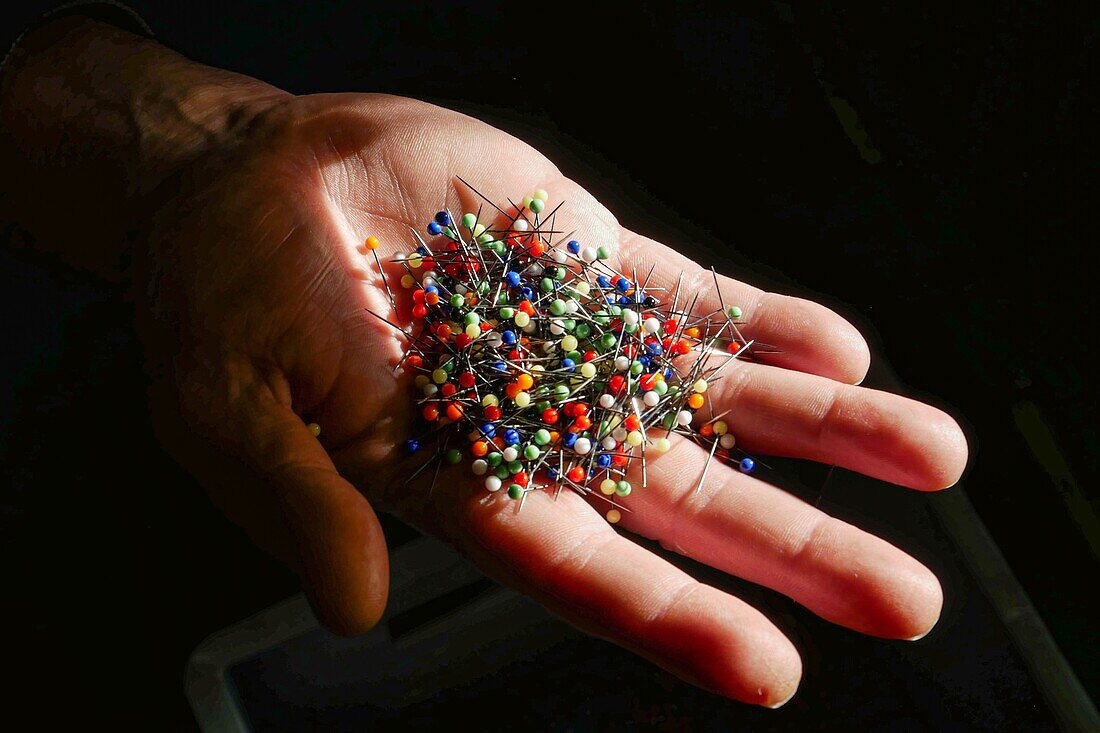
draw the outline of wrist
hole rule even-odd
[[[126,258],[123,248],[129,223],[144,217],[148,196],[161,182],[190,163],[218,149],[239,143],[255,118],[291,95],[251,78],[198,64],[148,39],[95,20],[69,16],[37,28],[22,39],[0,77],[0,123],[9,133],[0,145],[6,175],[0,184],[1,214],[20,225],[42,249],[54,250],[75,264],[103,272]],[[73,240],[87,242],[87,231],[99,234],[94,252],[87,244],[71,246]]]
[[[189,163],[210,153],[234,147],[247,137],[254,121],[271,108],[293,96],[253,78],[195,63],[150,41],[139,39],[140,45],[123,61],[123,73],[134,91],[126,106],[133,121],[135,136],[127,152],[125,160],[130,189],[127,194],[139,200],[166,178]]]

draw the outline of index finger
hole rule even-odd
[[[638,278],[664,290],[655,294],[665,304],[679,291],[679,308],[694,302],[693,312],[703,314],[737,307],[741,311],[739,329],[745,337],[778,348],[780,353],[768,354],[760,360],[769,364],[814,374],[847,383],[859,383],[866,375],[870,361],[870,353],[865,339],[853,325],[831,309],[810,300],[769,292],[703,267],[676,251],[644,236],[622,228],[620,236],[620,260],[627,273],[638,272]]]
[[[768,364],[815,374],[846,383],[859,383],[865,377],[871,359],[866,341],[855,327],[837,313],[813,301],[766,291],[730,277],[718,275],[668,246],[620,226],[614,216],[590,194],[572,180],[562,177],[538,182],[554,196],[548,207],[555,212],[559,201],[567,205],[559,215],[569,221],[560,227],[584,247],[598,248],[609,244],[615,251],[608,263],[626,277],[641,280],[662,303],[671,303],[678,290],[680,309],[694,300],[697,313],[714,312],[736,306],[742,311],[743,335],[778,348],[778,353],[768,354],[765,359]],[[513,207],[507,212],[510,217],[530,217],[530,212],[519,212]],[[471,205],[479,198],[469,191],[465,197]]]

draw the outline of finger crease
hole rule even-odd
[[[838,389],[830,389],[822,405],[817,411],[819,416],[817,424],[815,448],[822,451],[826,442],[844,410],[843,400]]]
[[[722,383],[722,390],[721,394],[724,402],[728,402],[731,408],[741,397],[746,388],[751,384],[753,376],[753,370],[744,364],[738,363],[728,374]]]
[[[662,535],[661,545],[680,554],[685,554],[684,549],[680,542],[680,538],[684,535],[683,529],[686,527],[690,529],[723,489],[719,487],[709,488],[701,487],[697,490],[693,488],[685,492],[681,496],[673,505],[668,525]]]
[[[612,542],[620,538],[612,531],[610,534],[600,534],[596,540],[589,538],[583,538],[574,544],[559,558],[548,564],[551,576],[564,572],[580,576],[594,558]]]
[[[767,322],[767,318],[770,318],[772,309],[768,303],[774,304],[777,294],[761,290],[756,290],[752,297],[742,305],[744,314],[754,332],[758,333],[765,329],[760,328],[761,324]]]
[[[822,540],[823,536],[827,531],[832,523],[832,518],[825,514],[817,513],[809,526],[791,546],[787,553],[790,575],[794,577],[801,577],[805,569],[799,567],[808,563],[808,559],[816,555],[816,551]]]
[[[645,626],[658,626],[666,620],[673,612],[679,606],[688,598],[702,587],[701,583],[692,579],[688,580],[668,597],[644,623]]]

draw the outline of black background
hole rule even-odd
[[[1098,555],[1096,333],[1094,208],[1097,197],[1096,12],[1083,3],[923,4],[879,8],[771,3],[687,3],[579,9],[519,2],[407,7],[399,3],[197,2],[182,4],[133,3],[161,40],[197,60],[256,76],[290,91],[383,91],[414,96],[475,114],[530,141],[607,203],[623,223],[711,261],[750,281],[822,299],[856,322],[911,390],[961,419],[973,447],[965,489],[1087,690],[1099,689],[1095,587]],[[30,690],[61,690],[46,710],[53,715],[112,713],[129,720],[161,720],[166,710],[188,728],[179,675],[187,653],[207,634],[295,591],[294,578],[250,547],[164,455],[151,435],[127,305],[105,286],[5,253],[1,313],[5,325],[0,397],[3,465],[3,608],[15,666]],[[4,19],[10,38],[33,14],[29,7]],[[1045,429],[1055,449],[1032,450]]]

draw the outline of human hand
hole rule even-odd
[[[695,684],[744,701],[774,706],[793,695],[801,673],[796,649],[762,614],[736,598],[699,582],[618,533],[580,495],[532,493],[519,513],[505,496],[488,496],[470,476],[445,475],[427,496],[428,480],[404,485],[411,463],[398,448],[411,432],[414,400],[392,370],[404,352],[399,334],[366,311],[388,313],[389,302],[374,264],[359,249],[367,234],[380,238],[382,259],[409,249],[409,226],[418,230],[443,201],[453,211],[477,210],[478,201],[454,176],[460,173],[497,201],[542,187],[566,204],[559,216],[583,243],[613,243],[623,272],[650,270],[656,283],[673,286],[682,271],[687,292],[701,292],[703,312],[718,307],[710,272],[664,246],[621,228],[609,212],[531,147],[475,120],[413,100],[375,95],[324,95],[289,99],[263,114],[247,141],[230,156],[203,161],[189,169],[187,188],[157,214],[150,241],[157,267],[160,315],[178,323],[179,392],[191,424],[265,477],[270,492],[253,500],[274,504],[290,529],[303,581],[321,620],[344,634],[365,630],[380,617],[386,593],[386,550],[371,506],[391,511],[454,544],[492,575],[529,593],[574,624],[640,653]],[[827,619],[876,636],[907,639],[925,633],[938,618],[942,597],[935,576],[903,552],[751,476],[716,464],[699,492],[694,491],[706,452],[684,440],[648,464],[649,487],[624,499],[623,527],[712,566],[783,592]],[[823,307],[719,277],[723,296],[744,307],[748,336],[782,348],[769,365],[743,363],[715,388],[712,400],[746,450],[830,462],[921,491],[953,485],[965,465],[967,447],[955,422],[938,410],[897,396],[857,387],[868,367],[868,348],[854,328]],[[236,518],[247,526],[263,515],[246,505]],[[320,443],[305,426],[312,420],[323,426]]]
[[[451,542],[491,575],[527,592],[579,627],[632,649],[695,684],[743,701],[776,706],[795,692],[802,668],[795,648],[761,613],[732,596],[699,582],[618,533],[579,494],[532,492],[518,514],[513,501],[486,493],[461,472],[442,476],[429,497],[426,482],[403,485],[411,463],[396,449],[410,434],[414,402],[392,371],[404,348],[393,330],[368,313],[390,309],[378,274],[357,247],[369,233],[382,240],[382,257],[408,249],[408,232],[444,205],[455,211],[476,210],[476,200],[454,178],[461,174],[497,201],[542,187],[567,205],[559,216],[586,244],[612,244],[623,270],[654,271],[653,281],[670,285],[683,273],[685,286],[714,300],[710,272],[663,246],[620,228],[610,213],[532,148],[478,121],[411,100],[375,95],[289,96],[250,80],[192,64],[145,41],[88,23],[54,28],[55,41],[9,78],[2,113],[12,135],[4,154],[56,187],[47,196],[28,188],[20,215],[75,251],[82,240],[47,202],[58,199],[79,201],[79,224],[106,227],[124,210],[146,221],[135,255],[150,283],[146,334],[152,359],[172,374],[170,397],[199,441],[188,450],[186,433],[164,431],[166,442],[198,473],[206,473],[214,499],[260,543],[295,566],[320,620],[340,633],[356,633],[373,626],[386,606],[388,556],[372,504]],[[935,576],[903,552],[752,477],[715,464],[699,492],[694,491],[705,455],[685,440],[648,464],[648,487],[624,498],[623,527],[712,566],[783,592],[825,618],[877,636],[908,639],[934,625],[943,599]],[[955,422],[922,403],[857,387],[870,358],[859,333],[824,307],[719,277],[723,296],[744,308],[748,336],[782,348],[766,365],[739,363],[708,394],[746,450],[826,461],[922,491],[954,484],[965,464],[966,445]],[[104,172],[140,181],[124,206]],[[79,93],[54,95],[37,80],[59,78]],[[246,466],[254,481],[222,470],[226,455]],[[307,429],[307,421],[322,425],[320,441]]]

